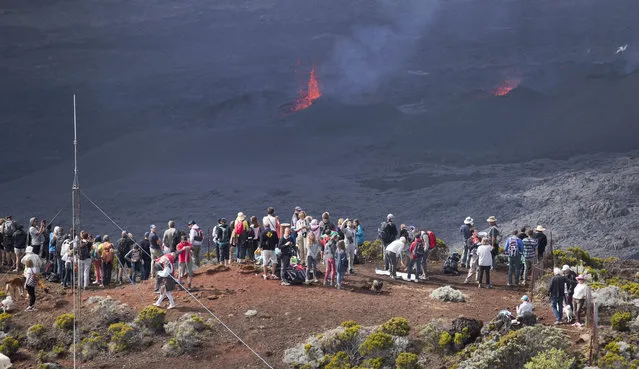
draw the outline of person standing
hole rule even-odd
[[[204,238],[204,233],[196,223],[193,219],[188,225],[190,229],[188,239],[192,246],[193,263],[199,267],[200,265],[200,256],[201,248]]]
[[[230,228],[227,224],[226,218],[221,218],[221,222],[216,230],[217,241],[219,246],[219,250],[218,259],[221,264],[226,265],[230,265],[230,236],[232,232]]]
[[[357,248],[356,239],[356,232],[353,228],[352,222],[347,218],[343,223],[342,231],[344,235],[345,249],[348,261],[348,269],[350,274],[352,275],[354,274],[355,254]]]
[[[91,257],[95,275],[95,280],[91,283],[97,285],[101,284],[103,279],[102,270],[101,252],[102,250],[102,237],[98,235],[95,238],[91,248]]]
[[[359,248],[365,241],[365,237],[364,230],[358,219],[354,219],[353,222],[353,226],[356,232],[356,241],[357,247],[359,250]]]
[[[294,253],[294,244],[291,235],[291,229],[287,227],[284,229],[284,233],[282,237],[279,242],[278,247],[281,253],[280,260],[281,263],[280,268],[280,273],[281,285],[286,286],[290,286],[290,284],[286,278],[286,273],[287,269],[290,265],[290,260]]]
[[[193,274],[192,247],[191,243],[187,239],[186,235],[181,236],[181,242],[177,246],[177,251],[179,252],[178,259],[178,283],[183,285],[183,279],[186,275],[187,281],[187,287],[190,291],[192,282]]]
[[[32,260],[27,260],[25,267],[25,283],[24,287],[27,291],[29,296],[29,305],[25,311],[35,311],[35,305],[36,299],[35,288],[38,284],[38,273],[34,267]]]
[[[137,273],[139,270],[142,279],[143,273],[143,262],[140,248],[138,244],[134,244],[133,246],[125,256],[125,258],[130,265],[130,279],[132,284],[136,284]]]
[[[385,222],[380,225],[379,236],[382,242],[382,253],[384,261],[384,269],[389,271],[390,265],[390,261],[388,260],[386,251],[388,246],[397,239],[398,231],[396,226],[394,223],[394,218],[393,214],[388,214]]]
[[[261,229],[260,225],[256,216],[251,216],[249,223],[249,230],[247,240],[247,255],[250,260],[254,262],[255,260],[255,253],[258,247],[260,237],[261,233]]]
[[[130,263],[126,260],[125,256],[131,249],[134,242],[128,235],[126,231],[123,230],[121,239],[119,239],[117,243],[117,247],[118,271],[118,277],[119,284],[124,284],[123,278],[125,275],[125,269],[129,268],[131,267]]]
[[[31,217],[29,223],[30,226],[29,231],[30,240],[29,245],[33,247],[33,252],[38,255],[40,254],[44,240],[44,234],[46,230],[46,221],[42,220],[38,225],[38,219],[35,217]]]
[[[13,240],[16,260],[15,263],[15,268],[14,272],[19,272],[20,266],[20,261],[25,252],[27,245],[27,234],[24,230],[22,225],[17,225],[16,230],[13,235]]]
[[[260,246],[262,250],[261,254],[263,262],[263,270],[264,272],[263,277],[265,280],[270,279],[279,279],[276,273],[277,263],[277,259],[275,253],[275,249],[277,246],[279,241],[277,235],[275,231],[271,230],[270,225],[267,223],[265,227],[260,236]],[[271,273],[269,276],[268,269],[270,263],[271,269]]]
[[[534,237],[537,241],[538,242],[537,253],[538,262],[543,262],[543,258],[547,244],[547,238],[545,234],[543,233],[547,230],[546,229],[540,225],[538,225],[535,230]]]
[[[243,212],[238,212],[236,219],[230,224],[232,231],[230,245],[231,243],[231,254],[234,254],[230,257],[235,257],[237,263],[243,263],[245,259],[247,250],[246,243],[249,225]],[[235,248],[235,252],[233,253],[233,247]]]
[[[160,239],[158,235],[156,226],[152,224],[150,227],[149,237],[151,260],[150,267],[151,277],[154,278],[156,273],[154,266],[155,260],[159,258],[163,255],[162,249],[162,245]]]
[[[180,233],[177,229],[174,221],[170,220],[168,223],[168,229],[164,233],[162,239],[162,243],[164,247],[168,248],[170,252],[176,252],[176,247],[180,240]]]
[[[327,241],[324,248],[323,257],[324,262],[326,267],[325,269],[324,286],[332,286],[334,280],[336,276],[336,270],[335,259],[337,252],[337,244],[339,237],[338,231],[331,232],[329,241]]]
[[[577,276],[576,272],[570,269],[569,265],[564,265],[562,268],[562,273],[566,279],[566,288],[565,301],[567,305],[573,307],[573,298],[574,288],[577,286],[578,282],[576,278]]]
[[[101,256],[103,277],[101,287],[108,287],[112,279],[113,263],[115,257],[114,244],[110,243],[110,239],[108,235],[104,235],[102,239],[103,240]]]
[[[484,273],[486,276],[486,288],[493,288],[490,279],[490,272],[492,267],[493,259],[492,253],[493,247],[490,243],[488,238],[482,238],[481,245],[477,249],[478,264],[479,270],[477,279],[479,288],[482,288],[482,284]]]
[[[548,295],[551,299],[551,304],[552,310],[556,320],[554,324],[556,325],[561,324],[562,317],[563,311],[563,303],[565,298],[565,294],[566,286],[567,282],[565,276],[562,275],[562,271],[558,268],[553,268],[554,275],[551,280],[549,284],[548,291]]]
[[[150,277],[151,257],[150,241],[149,238],[150,232],[146,232],[144,235],[144,239],[139,243],[141,254],[141,259],[142,263],[141,268],[142,268],[141,273],[141,280],[146,280]]]
[[[467,240],[468,246],[469,261],[468,264],[468,273],[464,283],[468,284],[469,282],[474,273],[476,282],[477,281],[478,259],[477,250],[481,243],[479,238],[477,229],[473,228],[471,230],[471,237]]]
[[[277,232],[276,233],[279,240],[280,234],[280,222],[278,218],[275,214],[275,210],[272,206],[267,209],[267,214],[263,219],[262,224],[265,229],[267,225],[268,225],[271,231]]]
[[[469,215],[464,221],[460,228],[461,237],[463,242],[463,248],[461,262],[461,266],[465,268],[469,268],[469,260],[470,258],[468,250],[468,239],[472,236],[471,229],[473,226],[473,220]]]
[[[81,234],[81,238],[80,243],[78,249],[78,288],[82,288],[86,290],[89,284],[90,280],[90,273],[92,261],[91,256],[92,243],[89,238],[89,234],[83,231]]]
[[[302,211],[302,208],[298,206],[296,206],[294,210],[294,212],[291,219],[291,226],[294,227],[299,219],[300,219],[299,215]]]
[[[501,238],[501,233],[497,225],[497,221],[495,216],[491,216],[487,219],[488,225],[489,223],[489,228],[487,232],[489,243],[492,247],[492,255],[491,270],[495,270],[496,264],[496,257],[499,252],[499,245]]]
[[[421,232],[416,232],[415,239],[411,245],[409,250],[410,254],[410,259],[408,267],[408,280],[411,280],[413,269],[415,266],[415,282],[419,282],[419,276],[421,269],[421,263],[423,256],[425,253],[425,248]]]
[[[333,231],[337,231],[336,227],[335,226],[330,220],[330,215],[327,211],[322,214],[322,220],[320,223],[320,233],[323,235],[330,235]]]
[[[320,252],[321,247],[319,242],[316,237],[315,233],[309,231],[305,245],[307,258],[306,263],[307,267],[306,280],[306,284],[308,284],[310,279],[310,274],[313,273],[313,282],[317,283],[317,262]]]
[[[529,229],[527,232],[527,237],[523,239],[524,251],[524,279],[523,284],[525,285],[527,281],[531,279],[533,265],[535,261],[537,254],[538,241],[533,237],[533,230]]]
[[[63,253],[62,252],[62,246],[66,238],[64,234],[63,228],[58,226],[54,228],[53,242],[55,246],[55,250],[54,252],[55,256],[56,268],[56,273],[61,281],[64,276],[64,267],[65,269],[64,263],[62,260]]]
[[[512,286],[517,287],[519,286],[521,263],[522,265],[522,258],[524,253],[524,249],[522,240],[518,236],[519,232],[515,230],[510,237],[507,238],[504,249],[508,257],[508,261],[509,265],[508,270],[508,280],[507,285],[508,287]]]
[[[346,248],[344,240],[339,240],[337,244],[337,253],[335,258],[337,275],[336,282],[336,289],[342,289],[342,283],[346,273],[348,266],[348,258],[346,252]]]
[[[13,236],[17,229],[16,224],[12,219],[11,215],[7,216],[3,225],[2,226],[2,237],[3,245],[5,252],[7,256],[7,265],[10,270],[13,267],[16,259],[14,249],[14,240]]]
[[[298,218],[295,223],[290,223],[295,226],[295,229],[297,233],[296,245],[299,255],[300,263],[306,265],[306,250],[305,246],[306,238],[308,231],[309,225],[306,220],[306,216],[305,212],[301,210],[297,210],[300,207],[296,207],[296,213]]]
[[[585,277],[581,274],[576,277],[576,279],[578,282],[577,286],[574,288],[573,297],[573,301],[575,305],[573,309],[576,320],[574,326],[579,327],[583,325],[581,317],[583,315],[590,290],[585,281]]]

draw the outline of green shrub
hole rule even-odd
[[[144,308],[138,315],[135,321],[138,324],[155,332],[163,331],[163,329],[165,322],[165,318],[166,314],[165,310],[159,308],[155,306],[151,305]]]
[[[358,323],[352,320],[348,320],[341,323],[340,326],[347,328],[352,327],[358,325]]]
[[[4,332],[8,330],[10,326],[10,321],[13,315],[5,312],[2,313],[0,313],[0,330]]]
[[[604,355],[599,358],[597,364],[600,369],[617,369],[624,368],[635,369],[636,365],[632,366],[632,364],[628,362],[628,360],[619,354],[609,351]]]
[[[109,346],[110,351],[116,353],[125,351],[131,348],[135,338],[135,332],[131,326],[125,323],[115,323],[110,325],[107,331],[110,337],[110,341]]]
[[[81,353],[84,360],[91,360],[95,358],[100,352],[106,349],[106,345],[103,337],[99,333],[95,332],[91,332],[90,336],[83,339],[81,343],[80,348]]]
[[[28,329],[26,335],[26,342],[27,346],[34,348],[42,348],[43,344],[43,338],[45,331],[45,327],[41,324],[35,324]]]
[[[365,369],[363,368],[370,369],[381,369],[383,366],[384,362],[383,358],[378,357],[376,358],[370,358],[363,361],[361,367],[357,367],[360,369]],[[355,369],[357,368],[352,368]]]
[[[590,287],[594,290],[601,289],[601,288],[605,288],[607,285],[603,283],[599,282],[592,282],[594,283],[590,283],[589,286]]]
[[[402,352],[397,357],[395,363],[397,369],[418,369],[419,367],[417,363],[418,361],[418,356],[412,353]]]
[[[68,331],[73,329],[74,321],[75,319],[74,314],[70,313],[66,313],[61,315],[56,318],[54,325],[54,327],[63,330]]]
[[[409,334],[410,328],[408,321],[402,317],[394,317],[381,325],[381,331],[388,334],[395,336],[406,336]]]
[[[470,336],[469,331],[467,327],[463,327],[462,332],[459,332],[455,333],[453,342],[456,346],[460,346],[465,344],[463,343],[470,338]]]
[[[620,287],[622,291],[626,292],[631,298],[635,299],[639,298],[639,283],[633,282],[626,282],[628,283],[624,284]]]
[[[611,320],[611,325],[614,330],[619,331],[624,331],[628,330],[628,324],[632,318],[632,316],[630,312],[616,312],[612,315]]]
[[[379,260],[382,258],[382,249],[383,245],[381,239],[377,239],[372,242],[370,241],[366,241],[361,245],[359,246],[358,250],[358,254],[362,256],[364,259],[372,261]]]
[[[543,351],[532,357],[530,361],[524,365],[524,369],[571,369],[575,361],[575,358],[570,356],[569,354],[562,350],[556,348],[552,348],[547,351]]]
[[[446,330],[446,322],[442,319],[433,319],[426,325],[420,328],[419,334],[422,338],[424,342],[424,350],[431,352],[436,352],[440,350],[439,342],[442,332]]]
[[[328,362],[324,367],[324,369],[351,369],[352,367],[350,360],[348,356],[345,352],[340,351],[333,355]]]
[[[18,340],[11,336],[7,336],[1,341],[0,342],[0,353],[1,353],[11,358],[13,355],[17,353],[20,347],[20,344]]]
[[[63,344],[56,344],[52,349],[52,351],[56,357],[63,357],[67,352],[66,346]]]
[[[449,332],[445,331],[441,333],[440,338],[438,343],[441,348],[445,348],[449,346],[451,343],[453,339]]]
[[[5,291],[0,291],[0,299],[2,299],[6,298],[7,295],[6,295]]]
[[[364,356],[379,356],[380,352],[392,346],[393,342],[391,335],[383,332],[374,332],[367,337],[364,341],[359,348],[360,354]]]

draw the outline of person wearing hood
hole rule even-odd
[[[22,225],[17,225],[16,230],[13,235],[13,240],[16,260],[15,264],[15,268],[14,272],[19,272],[20,266],[20,261],[25,253],[25,250],[27,246],[27,234],[24,230]]]
[[[468,239],[472,236],[471,229],[473,226],[473,220],[469,215],[464,221],[460,228],[461,237],[463,242],[463,250],[461,260],[461,266],[465,268],[469,268],[469,262],[470,258],[468,246]]]
[[[356,233],[353,228],[352,223],[349,219],[345,219],[343,223],[342,231],[344,235],[345,250],[348,262],[348,268],[350,275],[354,274],[354,270],[355,254],[357,246],[356,243]]]
[[[32,267],[36,274],[40,274],[41,269],[42,265],[42,261],[40,257],[35,253],[33,248],[32,246],[28,246],[24,255],[21,259],[20,262],[22,265],[26,265],[27,260],[31,260],[32,264],[33,262],[33,267]],[[25,270],[25,274],[24,274],[26,277],[26,268]]]
[[[40,256],[42,250],[42,246],[44,242],[44,234],[46,230],[46,221],[42,220],[38,225],[38,220],[36,217],[32,217],[29,222],[30,228],[29,227],[30,244],[33,248],[34,253]]]
[[[287,227],[284,229],[284,233],[278,244],[279,249],[281,254],[280,261],[280,273],[281,285],[286,286],[290,285],[286,279],[286,271],[290,264],[290,260],[294,253],[295,245],[293,242],[291,235],[291,229]]]
[[[322,234],[321,235],[320,225],[319,221],[316,219],[312,219],[310,223],[310,231],[315,234],[315,237],[318,242],[320,241]]]
[[[402,236],[399,239],[392,242],[386,247],[386,257],[389,264],[390,276],[394,279],[398,279],[396,273],[397,269],[397,265],[400,255],[408,249],[408,242],[406,238]]]
[[[188,225],[190,229],[189,233],[189,237],[188,239],[192,246],[193,261],[195,265],[199,267],[201,260],[200,256],[200,252],[204,237],[204,233],[196,223],[193,219]]]
[[[364,229],[363,228],[358,219],[354,219],[353,222],[353,226],[356,232],[356,238],[357,248],[359,248],[365,241]]]

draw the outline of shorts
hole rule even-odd
[[[193,276],[193,263],[194,262],[190,261],[189,262],[183,263],[179,263],[178,266],[179,273],[179,277],[183,277],[187,275],[187,272],[189,276]]]
[[[10,253],[14,252],[14,249],[13,244],[9,244],[9,245],[4,246],[5,252]]]
[[[277,264],[277,259],[275,255],[275,251],[273,250],[262,250],[261,254],[263,259],[263,264],[265,267],[269,265],[269,263],[272,263],[273,265]]]
[[[23,248],[15,248],[15,251],[16,255],[20,255],[25,254],[25,250],[27,249]]]

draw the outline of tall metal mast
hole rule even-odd
[[[80,224],[80,189],[78,175],[78,167],[77,158],[78,150],[77,129],[76,106],[76,97],[74,93],[73,98],[73,109],[74,131],[74,177],[72,189],[72,215],[73,219],[72,226],[72,236],[74,241],[78,235]]]
[[[74,93],[73,98],[74,141],[74,177],[72,189],[72,228],[71,233],[74,246],[74,262],[77,263],[79,259],[79,250],[80,242],[79,238],[80,226],[80,189],[78,177],[78,164],[77,159],[78,149],[77,130],[76,107],[76,97]],[[78,266],[77,272],[74,272],[74,281],[72,281],[74,295],[73,293],[74,300],[73,304],[74,310],[74,318],[73,337],[74,335],[73,356],[74,368],[77,368],[80,362],[77,359],[77,344],[80,340],[80,315],[82,299],[81,294],[82,289],[80,285],[80,274],[82,272]]]

